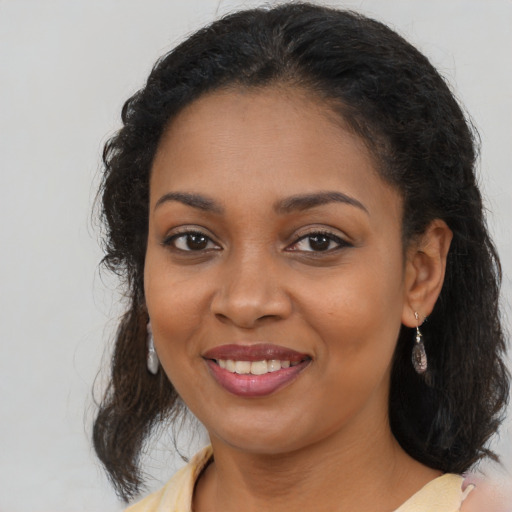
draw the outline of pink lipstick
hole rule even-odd
[[[207,351],[203,355],[212,376],[224,389],[238,396],[249,397],[261,397],[275,392],[293,381],[311,362],[311,356],[285,347],[269,344],[241,345],[231,344],[216,347]]]

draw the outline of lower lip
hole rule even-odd
[[[220,367],[217,363],[212,360],[205,360],[212,375],[219,384],[229,392],[235,395],[245,397],[261,397],[274,393],[295,380],[301,371],[309,365],[310,359],[306,360],[294,366],[267,373],[262,375],[242,374],[233,373]]]

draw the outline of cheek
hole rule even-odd
[[[176,279],[176,272],[172,276],[164,271],[154,272],[150,265],[145,274],[145,287],[147,307],[151,320],[155,346],[162,368],[178,393],[189,406],[194,404],[193,396],[189,396],[191,391],[201,389],[203,384],[199,379],[198,365],[203,363],[197,352],[197,333],[201,328],[201,319],[203,315],[199,314],[200,292],[197,286],[191,286],[183,281]]]
[[[201,323],[204,318],[204,304],[207,300],[208,293],[205,286],[204,280],[191,280],[189,276],[186,278],[174,269],[171,269],[165,257],[148,249],[145,270],[145,291],[146,303],[151,321],[155,340],[155,346],[164,366],[167,360],[171,362],[179,360],[181,356],[193,352],[194,346],[189,341],[194,339],[194,335],[201,327]]]
[[[310,304],[323,319],[323,323],[326,327],[330,325],[335,326],[338,321],[340,325],[345,325],[355,332],[373,326],[382,324],[384,328],[389,323],[393,324],[400,323],[401,313],[403,306],[403,279],[401,266],[398,262],[382,260],[378,261],[374,257],[366,259],[362,253],[357,261],[334,274],[327,280],[328,285],[318,283],[316,291],[310,295]]]
[[[401,315],[403,307],[403,273],[400,259],[384,251],[362,251],[345,268],[340,270],[328,281],[329,285],[317,288],[310,296],[308,317],[323,340],[322,346],[330,360],[334,362],[334,366],[343,369],[345,376],[356,378],[361,371],[368,376],[372,371],[382,374],[389,365],[393,354],[401,324]]]

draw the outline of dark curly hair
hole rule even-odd
[[[104,173],[100,191],[106,255],[102,263],[124,279],[130,303],[117,332],[109,385],[100,405],[93,431],[94,446],[120,496],[127,500],[139,492],[144,479],[140,467],[140,452],[153,427],[164,420],[174,420],[184,406],[162,370],[155,377],[146,370],[146,324],[149,318],[145,306],[143,280],[148,222],[149,182],[153,159],[164,129],[183,108],[207,92],[224,88],[249,88],[279,85],[300,88],[326,103],[365,142],[375,156],[381,176],[399,190],[404,201],[403,246],[422,233],[433,219],[443,219],[453,232],[444,285],[435,307],[424,328],[429,360],[428,382],[417,375],[411,365],[412,330],[402,325],[393,362],[389,411],[392,432],[405,451],[425,465],[446,472],[462,473],[484,456],[496,457],[485,446],[501,422],[509,391],[509,377],[504,363],[505,341],[499,315],[500,263],[486,227],[481,198],[474,171],[477,154],[474,132],[444,80],[420,52],[383,24],[355,13],[295,2],[272,8],[251,9],[231,14],[198,31],[157,62],[145,85],[124,104],[122,115],[123,126],[106,144],[103,151]]]

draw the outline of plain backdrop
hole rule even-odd
[[[94,457],[89,438],[95,406],[90,394],[121,308],[115,279],[100,275],[97,268],[101,255],[90,213],[99,176],[101,146],[118,126],[122,102],[142,85],[154,61],[195,29],[234,8],[258,4],[254,2],[201,0],[0,0],[0,216],[1,220],[0,313],[1,342],[0,363],[0,512],[85,511],[115,512],[122,509]],[[426,53],[448,81],[473,118],[482,138],[481,179],[490,221],[505,271],[503,300],[510,330],[510,300],[512,296],[512,138],[512,2],[508,0],[362,0],[327,3],[357,9],[388,23]],[[156,478],[150,485],[154,488],[184,462],[157,449],[147,456]],[[494,444],[506,464],[500,471],[501,479],[512,473],[512,427],[509,419]],[[180,442],[185,454],[195,450],[205,439],[199,433],[190,445],[187,426]],[[96,378],[97,389],[101,389],[105,376]],[[499,471],[486,464],[481,470]]]

